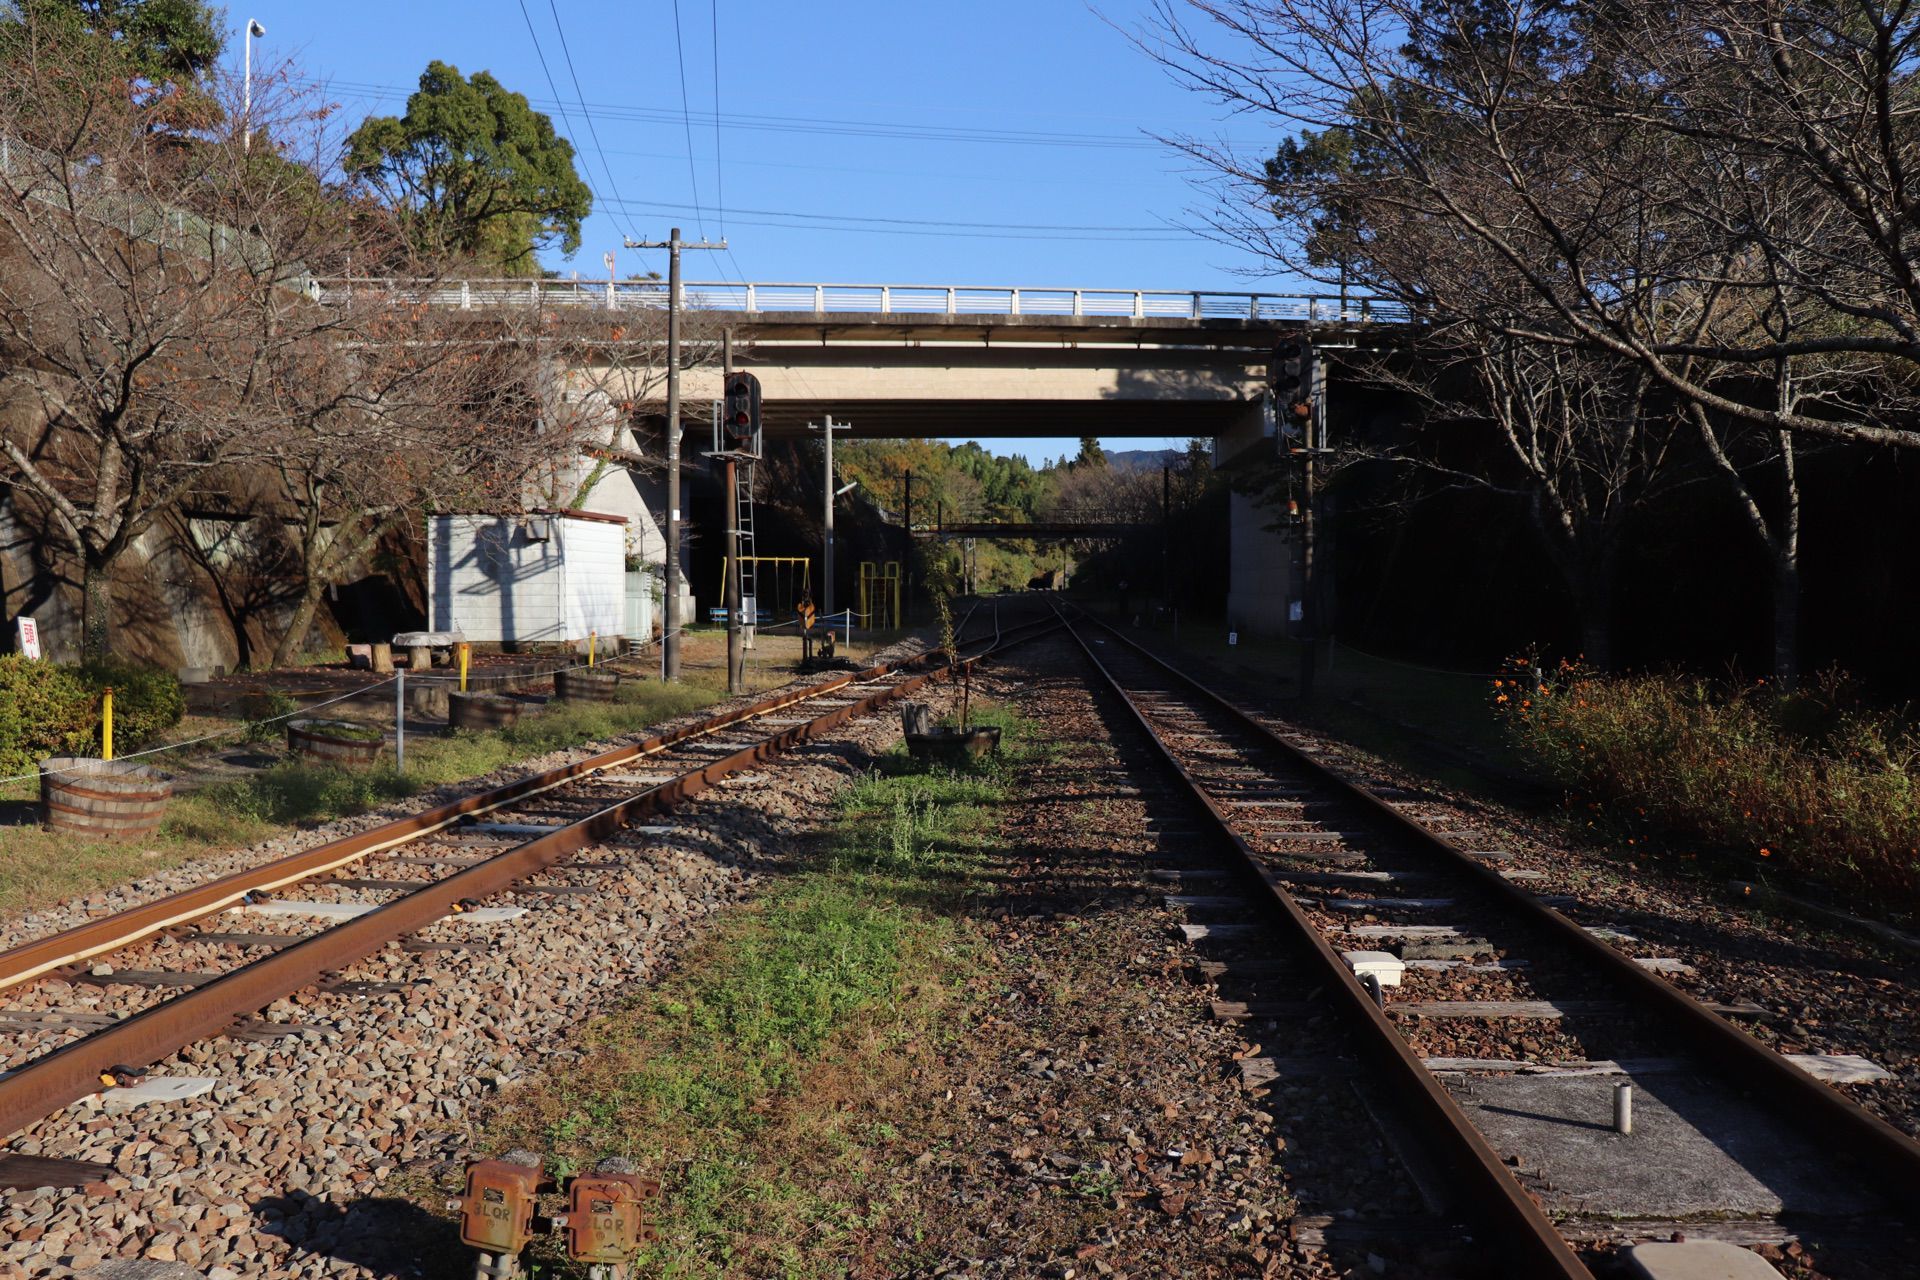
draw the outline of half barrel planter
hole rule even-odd
[[[319,719],[297,719],[288,722],[286,731],[289,749],[301,756],[329,764],[347,766],[359,766],[372,764],[385,746],[384,739],[379,737],[369,739],[347,735],[341,731],[357,727],[342,722]]]
[[[448,693],[449,719],[451,727],[458,730],[494,730],[515,724],[521,715],[523,705],[519,700],[496,693],[484,692],[456,692]]]
[[[618,673],[585,669],[556,672],[554,676],[555,696],[563,700],[611,703],[617,701],[617,689],[621,677]]]
[[[53,757],[42,762],[41,793],[46,825],[52,830],[89,838],[136,839],[152,834],[160,824],[174,787],[171,775],[138,763],[79,757]]]

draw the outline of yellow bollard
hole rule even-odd
[[[467,692],[468,686],[468,675],[470,663],[470,644],[464,642],[458,645],[459,681],[459,688],[462,693]]]
[[[103,690],[102,701],[102,758],[110,762],[113,758],[113,689],[108,687]]]
[[[596,646],[597,638],[597,632],[590,630],[589,637],[588,662],[587,664],[590,668],[595,665]]]

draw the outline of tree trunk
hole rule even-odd
[[[1580,566],[1575,584],[1575,599],[1578,610],[1583,660],[1598,670],[1611,670],[1614,664],[1613,585],[1610,559],[1603,559],[1600,564]]]
[[[310,629],[325,589],[325,583],[310,579],[306,588],[289,621],[288,625],[277,642],[270,659],[271,667],[277,669],[288,666],[301,648]]]
[[[1782,548],[1771,560],[1772,606],[1772,674],[1782,687],[1792,689],[1799,675],[1799,640],[1800,574],[1796,553]]]
[[[111,603],[109,592],[109,578],[110,562],[100,563],[90,554],[82,552],[81,658],[85,663],[103,660],[108,656]]]

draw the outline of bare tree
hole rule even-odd
[[[85,652],[106,652],[107,578],[128,547],[182,500],[214,489],[228,468],[268,460],[281,443],[258,425],[273,388],[267,372],[285,350],[309,343],[335,325],[303,292],[308,272],[325,269],[340,215],[310,170],[238,137],[162,129],[153,105],[129,95],[119,54],[107,41],[32,45],[30,30],[0,71],[0,139],[5,139],[6,176],[0,187],[0,366],[0,476],[79,562]]]
[[[1272,163],[1196,138],[1180,142],[1219,176],[1229,198],[1216,227],[1318,280],[1359,283],[1406,303],[1421,319],[1464,320],[1538,343],[1579,346],[1637,362],[1671,394],[1725,419],[1815,436],[1910,447],[1920,444],[1914,385],[1920,355],[1920,250],[1915,246],[1920,129],[1914,129],[1920,12],[1901,2],[1804,7],[1775,0],[1585,6],[1530,0],[1193,0],[1164,4],[1142,46],[1193,84],[1235,108],[1307,130]],[[1789,405],[1726,393],[1730,366],[1770,379],[1776,360],[1856,355],[1849,392],[1800,395]],[[1423,253],[1459,251],[1499,267],[1482,281],[1455,273],[1445,290],[1418,268]],[[1751,320],[1784,288],[1801,322],[1785,337],[1757,333]]]

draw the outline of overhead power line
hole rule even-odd
[[[705,237],[703,217],[700,208],[699,188],[692,135],[692,115],[689,107],[679,0],[673,0],[674,29],[675,33],[681,102],[681,118],[687,146],[687,158],[694,203],[696,225],[700,228],[701,234]]]
[[[1160,150],[1165,144],[1145,136],[1048,131],[1007,130],[846,119],[711,112],[703,113],[617,104],[583,103],[580,110],[594,116],[623,122],[670,123],[688,122],[732,130],[791,133],[806,133],[915,141],[938,141],[1006,145],[1133,150]],[[378,98],[405,98],[407,91],[393,86],[350,81],[334,81],[336,88]]]
[[[571,80],[575,90],[575,98],[587,123],[602,174],[606,177],[612,198],[617,203],[623,203],[617,182],[613,175],[591,114],[587,112],[583,93],[555,0],[549,0],[549,6]],[[622,218],[622,223],[630,237],[637,238],[633,227]],[[523,17],[525,12],[523,0]]]
[[[832,221],[854,223],[874,223],[936,228],[1035,231],[1089,233],[1196,233],[1195,229],[1172,224],[1128,225],[1032,224],[987,221],[983,222],[939,219],[918,219],[865,215],[812,213],[781,209],[758,209],[741,207],[739,213],[816,221]],[[673,210],[685,209],[690,206],[665,202],[628,202],[639,206]]]

